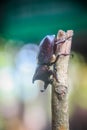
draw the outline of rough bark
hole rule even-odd
[[[69,123],[68,106],[68,86],[69,88],[68,83],[68,67],[69,59],[70,55],[60,55],[55,65],[57,73],[57,78],[58,76],[59,83],[55,81],[53,82],[52,87],[52,130],[69,130]],[[73,32],[72,30],[67,30],[69,31],[65,32],[61,30],[59,30],[57,37],[57,39],[66,39],[65,42],[59,45],[58,50],[56,54],[56,55],[61,54],[68,54],[70,53],[72,40]]]

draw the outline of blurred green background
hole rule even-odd
[[[49,86],[44,94],[40,94],[40,87],[38,87],[41,83],[32,84],[31,80],[35,70],[36,66],[36,57],[38,50],[38,46],[42,38],[47,35],[57,34],[58,30],[62,29],[65,31],[69,30],[73,30],[74,34],[72,44],[72,52],[74,53],[74,57],[70,59],[69,71],[70,83],[69,109],[70,113],[70,130],[87,130],[87,119],[87,61],[87,11],[86,2],[81,0],[70,0],[72,1],[66,0],[1,0],[0,5],[0,130],[51,130],[51,91]],[[77,125],[75,124],[76,120],[81,119],[83,117],[79,124],[81,124],[84,126]],[[76,111],[78,119],[74,115]],[[79,114],[78,112],[79,109]]]
[[[37,0],[8,0],[6,1],[2,1],[2,3],[0,5],[0,31],[1,35],[7,38],[11,38],[19,40],[22,40],[26,42],[35,41],[33,42],[38,42],[44,35],[51,34],[55,33],[56,34],[59,29],[67,30],[69,29],[73,29],[75,32],[75,36],[80,34],[83,33],[85,34],[87,31],[87,12],[86,3],[82,1],[74,0],[69,1],[69,0],[62,1],[60,0],[43,0],[45,1]]]

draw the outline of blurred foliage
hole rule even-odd
[[[70,87],[71,91],[70,98],[69,97],[70,101],[69,100],[70,104],[70,111],[71,111],[76,108],[75,107],[75,106],[79,106],[87,109],[87,102],[86,104],[87,100],[87,64],[84,60],[84,59],[81,54],[74,54],[74,57],[70,62],[69,72],[71,81],[71,89]]]

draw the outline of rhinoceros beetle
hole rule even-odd
[[[42,93],[45,89],[46,89],[49,84],[52,84],[53,80],[54,79],[50,79],[51,74],[52,75],[58,83],[58,80],[56,74],[56,70],[54,69],[55,71],[50,70],[50,66],[54,64],[55,64],[58,59],[59,55],[57,57],[56,54],[58,44],[65,42],[66,39],[62,39],[58,40],[56,39],[55,35],[46,35],[48,36],[44,37],[40,43],[38,55],[37,57],[38,61],[38,65],[37,67],[34,75],[32,80],[33,84],[35,80],[40,80],[44,81],[44,90],[41,90]]]

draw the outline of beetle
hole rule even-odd
[[[41,90],[41,92],[45,92],[44,91],[50,83],[51,85],[53,81],[53,79],[50,79],[51,74],[52,75],[58,83],[58,80],[56,74],[56,70],[54,67],[54,71],[50,70],[50,66],[54,64],[55,64],[58,59],[59,55],[57,56],[56,57],[56,52],[58,48],[58,44],[63,43],[64,43],[66,39],[62,39],[56,40],[58,39],[54,36],[56,35],[48,35],[46,36],[42,39],[40,43],[39,50],[37,57],[38,61],[38,65],[37,67],[34,75],[32,80],[33,84],[35,80],[42,80],[44,83],[44,90]],[[59,54],[62,55],[67,55],[65,54]]]

